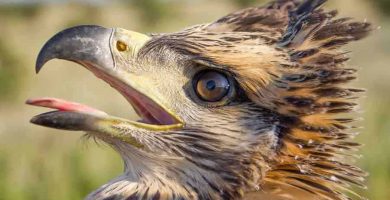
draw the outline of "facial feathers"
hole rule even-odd
[[[345,115],[354,111],[356,105],[354,101],[363,90],[348,87],[345,85],[356,77],[356,70],[347,66],[348,53],[340,48],[350,42],[365,38],[372,29],[370,24],[365,22],[356,22],[348,18],[336,18],[337,11],[326,11],[320,7],[326,0],[309,0],[302,2],[295,0],[279,0],[262,7],[245,9],[222,18],[213,23],[192,27],[181,32],[159,36],[154,42],[162,42],[175,51],[189,55],[192,61],[208,67],[222,69],[231,73],[250,100],[260,106],[277,114],[279,123],[278,130],[279,143],[276,156],[271,159],[270,169],[266,172],[262,185],[268,191],[285,197],[288,190],[278,190],[278,188],[288,188],[314,194],[323,199],[334,199],[341,200],[350,199],[349,194],[360,197],[349,189],[353,185],[364,187],[363,181],[366,174],[357,167],[345,163],[353,157],[353,153],[360,145],[350,140],[354,137],[351,123],[355,120]]]

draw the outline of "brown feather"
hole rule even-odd
[[[322,199],[346,200],[351,195],[362,198],[349,190],[352,185],[364,187],[365,172],[346,162],[352,158],[359,145],[350,141],[354,136],[350,123],[354,120],[344,116],[356,109],[355,100],[363,90],[346,87],[346,84],[355,79],[356,71],[345,65],[349,58],[347,52],[339,48],[346,44],[366,37],[372,29],[370,24],[365,22],[355,22],[348,18],[336,19],[337,11],[328,12],[318,8],[327,0],[307,0],[302,4],[295,0],[278,0],[264,7],[250,8],[228,15],[213,23],[187,29],[181,32],[159,37],[158,42],[162,41],[173,50],[190,55],[193,62],[227,71],[232,74],[251,101],[279,115],[282,120],[279,125],[281,129],[277,156],[270,158],[270,168],[265,174],[262,187],[267,192],[286,197],[289,191],[298,190]],[[291,188],[284,190],[278,190],[274,188]]]

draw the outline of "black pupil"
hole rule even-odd
[[[211,91],[212,89],[213,91],[216,87],[216,84],[214,80],[209,80],[208,82],[207,80],[206,88]]]

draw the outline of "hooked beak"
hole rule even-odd
[[[182,128],[184,124],[180,118],[165,106],[159,103],[158,99],[150,95],[150,88],[146,87],[144,82],[129,72],[124,67],[130,68],[125,63],[117,60],[115,55],[119,53],[118,48],[122,51],[128,50],[130,59],[135,59],[137,52],[150,38],[142,34],[122,29],[110,29],[97,26],[88,25],[75,27],[65,30],[57,34],[48,41],[41,50],[38,56],[35,69],[37,73],[41,70],[45,63],[53,59],[61,59],[75,62],[85,67],[97,76],[105,81],[120,92],[129,102],[140,117],[141,121],[132,121],[108,115],[104,112],[88,106],[63,100],[52,98],[46,98],[30,99],[26,103],[31,105],[52,108],[58,110],[33,117],[31,122],[35,124],[47,127],[66,130],[96,132],[108,136],[121,139],[135,145],[134,139],[123,133],[123,129],[130,130],[165,131],[173,129],[178,129]]]
[[[114,62],[110,46],[110,39],[115,29],[104,28],[99,26],[88,25],[86,26],[80,26],[68,29],[65,30],[57,34],[48,41],[41,50],[37,59],[35,69],[37,73],[41,70],[45,63],[53,59],[62,59],[72,61],[79,63],[92,63],[96,66],[104,67],[108,69],[114,68]]]

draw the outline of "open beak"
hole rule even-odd
[[[184,124],[178,116],[163,105],[153,96],[151,91],[140,78],[131,74],[125,67],[130,68],[133,66],[126,66],[115,57],[119,50],[123,50],[130,49],[129,55],[130,59],[134,59],[138,50],[149,40],[148,36],[138,33],[121,29],[110,29],[91,25],[74,27],[63,31],[57,34],[46,43],[40,52],[37,59],[36,68],[37,73],[41,70],[45,63],[53,59],[62,59],[75,62],[83,66],[108,83],[122,94],[133,107],[142,120],[138,121],[132,121],[108,115],[104,112],[88,106],[63,100],[52,98],[40,98],[27,100],[27,104],[55,109],[56,111],[46,113],[33,117],[31,122],[38,125],[52,128],[77,131],[86,131],[95,132],[113,137],[117,137],[123,140],[128,140],[127,136],[121,131],[124,126],[127,131],[132,130],[164,131],[182,128]],[[123,38],[126,38],[124,43]]]

